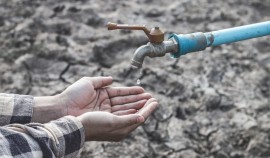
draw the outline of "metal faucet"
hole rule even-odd
[[[151,30],[147,29],[145,25],[132,25],[122,24],[110,23],[110,22],[107,24],[108,30],[122,29],[137,30],[143,30],[147,36],[149,40],[147,44],[140,47],[136,50],[131,61],[131,66],[134,68],[141,68],[145,57],[147,56],[150,57],[161,57],[165,55],[167,53],[172,53],[177,52],[178,48],[178,44],[175,39],[170,39],[166,41],[164,41],[164,32],[163,32],[157,27],[152,28]]]
[[[172,57],[177,58],[188,53],[193,52],[202,51],[208,47],[215,46],[220,46],[218,45],[233,43],[239,41],[255,38],[270,35],[270,21],[266,21],[268,22],[264,22],[253,24],[247,25],[226,29],[210,32],[203,33],[199,32],[188,34],[172,34],[168,40],[164,41],[164,33],[158,28],[160,27],[155,27],[150,30],[145,27],[145,25],[129,25],[123,24],[107,23],[108,30],[120,29],[139,30],[143,30],[147,36],[149,40],[147,44],[140,47],[136,50],[132,59],[131,62],[132,67],[136,68],[140,68],[142,66],[144,58],[147,56],[152,57],[159,57],[163,56],[167,53],[170,53]]]

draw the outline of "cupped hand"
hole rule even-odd
[[[79,121],[83,124],[85,131],[86,141],[119,141],[126,137],[129,134],[134,130],[141,124],[154,112],[157,107],[158,104],[156,100],[157,99],[151,98],[145,104],[139,111],[134,114],[127,114],[117,115],[112,113],[106,112],[88,112],[77,117]]]
[[[151,97],[150,93],[145,93],[143,88],[137,86],[131,87],[106,87],[111,84],[113,81],[112,77],[84,77],[79,80],[70,86],[64,91],[59,95],[59,99],[64,109],[66,110],[66,114],[69,115],[78,116],[84,113],[94,111],[100,111],[109,112],[113,114],[119,115],[123,115],[135,113],[144,106],[144,105]]]

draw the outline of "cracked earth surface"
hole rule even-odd
[[[133,24],[145,24],[150,27],[158,26],[168,33],[188,33],[200,31],[204,32],[270,20],[270,2],[266,0],[241,0],[237,1],[231,0],[224,1],[198,0],[165,1],[159,0],[114,1],[74,0],[57,1],[53,0],[2,0],[0,4],[0,84],[1,92],[36,95],[51,95],[59,93],[69,85],[84,76],[112,75],[115,80],[114,85],[123,86],[129,86],[136,85],[136,74],[128,73],[130,59],[137,48],[147,42],[145,35],[139,31],[107,31],[105,25],[108,21]],[[212,48],[207,48],[205,51],[186,55],[176,60],[167,56],[153,59],[146,58],[141,77],[141,85],[159,99],[160,107],[146,123],[135,131],[124,141],[115,143],[105,142],[86,142],[80,155],[80,157],[131,157],[142,158],[146,157],[213,158],[266,158],[270,156],[270,43],[270,36]]]

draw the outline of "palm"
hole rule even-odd
[[[86,112],[95,111],[104,111],[114,113],[130,113],[135,112],[143,106],[147,100],[147,99],[151,98],[151,95],[147,93],[143,93],[143,89],[139,87],[119,87],[113,88],[109,87],[105,87],[112,83],[112,79],[109,77],[102,77],[90,78],[84,77],[76,82],[72,85],[63,92],[64,104],[67,105],[67,112],[69,115],[78,116]]]

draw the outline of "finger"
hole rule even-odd
[[[117,118],[116,122],[117,122],[116,126],[118,127],[116,128],[122,128],[126,127],[140,123],[144,122],[144,117],[142,115],[136,114],[131,114],[127,115],[119,116],[115,117]]]
[[[142,94],[132,95],[126,96],[122,96],[111,98],[111,102],[112,106],[116,105],[120,105],[134,102],[146,99],[148,100],[149,99],[152,97],[151,94],[147,93],[140,93]]]
[[[123,105],[117,105],[112,107],[111,112],[113,112],[125,110],[132,109],[136,109],[138,110],[142,108],[147,101],[146,98],[145,100],[141,100],[136,102]]]
[[[94,88],[101,88],[109,85],[112,84],[113,80],[113,78],[111,77],[85,77],[88,79],[92,82]]]
[[[106,88],[107,91],[109,95],[109,97],[113,98],[112,97],[120,96],[133,95],[139,94],[144,92],[144,89],[142,87],[136,86],[132,86],[134,87],[110,87]]]
[[[157,100],[154,98],[149,99],[145,104],[144,107],[139,110],[138,113],[138,114],[142,115],[145,119],[146,120],[156,109],[158,105]]]
[[[129,110],[117,111],[112,113],[119,116],[123,115],[134,114],[138,111],[135,109],[127,109]]]
[[[143,109],[142,109],[137,113],[141,113],[144,115],[142,115],[144,119],[143,120],[142,122],[128,126],[122,128],[114,132],[129,133],[133,131],[144,122],[157,107],[158,103],[157,103],[156,99],[152,98],[148,100]]]

